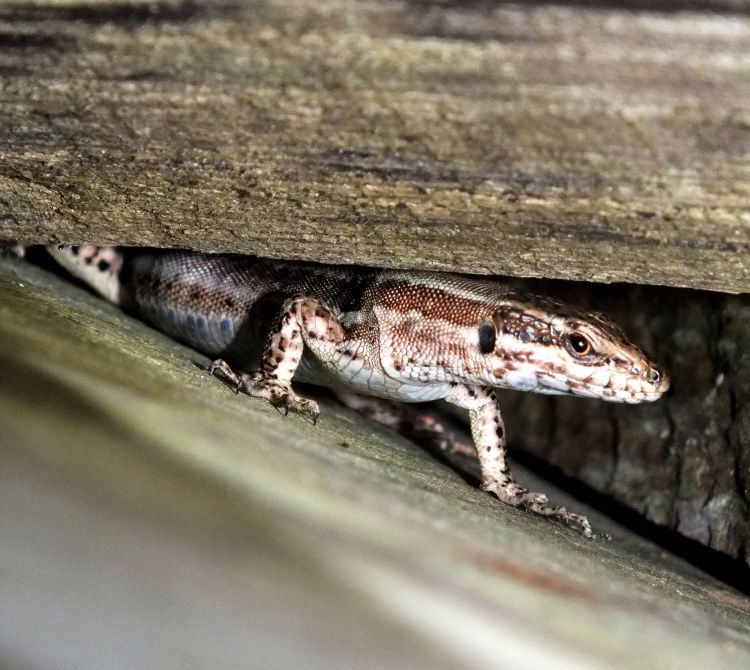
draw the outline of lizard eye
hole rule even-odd
[[[573,332],[566,337],[566,344],[568,345],[568,349],[577,357],[584,357],[590,354],[593,349],[592,345],[589,339],[579,332]]]

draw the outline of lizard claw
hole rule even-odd
[[[291,412],[306,416],[312,419],[314,424],[320,414],[318,405],[315,401],[300,397],[296,395],[290,386],[274,382],[269,382],[257,381],[245,391],[251,396],[264,398],[268,400],[275,408],[286,416]]]
[[[289,384],[263,378],[258,372],[252,376],[234,372],[224,360],[217,359],[208,366],[209,373],[222,377],[231,384],[235,393],[243,392],[253,397],[264,399],[270,402],[278,411],[286,416],[291,412],[297,413],[310,418],[315,425],[320,413],[318,405],[315,401],[299,397],[294,392]]]
[[[242,378],[222,359],[216,359],[210,363],[207,369],[208,373],[214,376],[219,376],[239,387],[243,384]]]
[[[553,507],[546,505],[536,505],[532,504],[527,509],[531,512],[538,515],[550,518],[568,527],[578,531],[585,537],[591,539],[595,537],[590,524],[586,516],[570,512],[563,506]]]
[[[529,491],[512,481],[507,481],[503,484],[492,481],[483,483],[482,488],[486,491],[492,492],[502,501],[514,507],[524,509],[533,514],[551,519],[565,526],[576,529],[587,538],[593,538],[594,534],[588,519],[584,516],[572,512],[568,512],[566,508],[561,506],[557,507],[549,506],[547,495],[537,492]]]
[[[320,414],[319,406],[315,401],[294,396],[294,401],[288,405],[287,409],[307,417],[312,420],[313,425],[315,425]]]
[[[586,538],[594,538],[595,536],[588,520],[585,516],[570,512],[569,512],[562,506],[559,510],[561,514],[561,519],[566,525],[576,527]]]

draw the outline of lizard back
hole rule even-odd
[[[310,296],[322,301],[337,313],[357,309],[364,285],[370,281],[371,272],[354,268],[341,268],[255,258],[226,254],[209,255],[186,251],[138,251],[126,258],[121,274],[122,300],[123,306],[168,335],[208,355],[223,357],[242,367],[255,367],[272,324],[286,299],[296,295]]]

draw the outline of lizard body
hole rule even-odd
[[[221,373],[244,393],[268,400],[275,406],[317,419],[318,404],[293,392],[292,379],[399,401],[416,402],[442,399],[468,410],[472,434],[482,472],[482,488],[508,504],[579,527],[587,537],[593,534],[585,517],[548,505],[546,496],[527,490],[513,480],[505,460],[505,430],[493,388],[508,388],[552,394],[568,394],[632,403],[656,400],[669,388],[668,377],[605,316],[576,309],[546,297],[523,294],[494,281],[442,274],[328,266],[182,251],[117,250],[107,247],[50,247],[50,253],[65,267],[107,297],[164,332],[216,359],[209,370]]]

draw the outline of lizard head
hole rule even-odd
[[[604,315],[582,311],[542,297],[528,299],[525,295],[522,306],[511,298],[498,308],[479,326],[478,337],[479,348],[484,360],[484,381],[493,386],[551,394],[566,394],[598,398],[618,402],[636,403],[657,400],[669,387],[669,377],[642,351],[628,340],[622,331]]]

